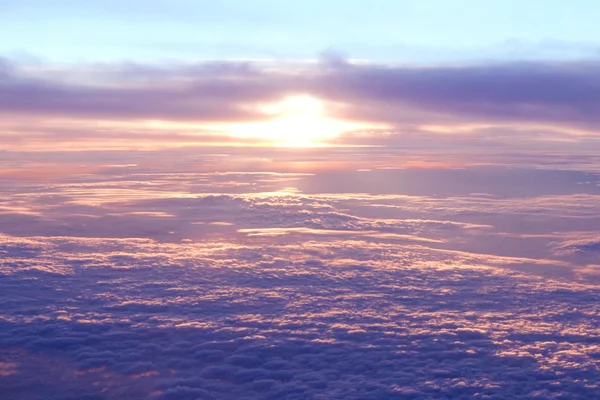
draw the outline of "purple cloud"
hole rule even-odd
[[[0,90],[0,113],[117,120],[159,119],[168,121],[221,122],[244,121],[266,118],[255,107],[258,103],[273,102],[292,94],[303,93],[345,104],[345,112],[336,109],[332,111],[345,118],[401,124],[487,123],[492,125],[513,124],[556,124],[566,127],[586,129],[597,127],[600,121],[597,111],[600,101],[600,84],[594,63],[530,63],[445,67],[412,67],[350,64],[327,62],[326,68],[225,62],[168,67],[137,65],[98,65],[90,67],[66,69],[58,73],[25,73],[21,67],[4,67]]]
[[[440,120],[450,122],[457,119],[465,122],[516,123],[554,123],[585,128],[597,127],[600,120],[597,110],[600,105],[600,80],[597,73],[598,64],[592,63],[516,63],[496,65],[441,67],[414,67],[354,66],[350,68],[341,68],[329,76],[324,77],[324,88],[322,93],[340,101],[350,101],[353,105],[352,112],[360,112],[363,105],[374,114],[364,113],[372,118],[380,117],[386,120],[401,122],[406,112],[403,107],[418,112],[429,111],[434,123]],[[372,108],[383,106],[383,112],[375,114]],[[393,108],[398,108],[399,116],[394,115]]]

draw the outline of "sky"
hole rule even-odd
[[[10,400],[373,399],[600,399],[600,67],[596,22],[600,4],[594,1],[321,1],[132,1],[0,1],[0,331],[0,398]]]
[[[350,57],[372,61],[414,63],[470,61],[474,60],[549,59],[598,57],[596,16],[600,6],[594,0],[576,0],[572,1],[460,0],[451,2],[440,0],[406,1],[373,0],[367,5],[361,0],[284,2],[273,0],[236,1],[148,0],[85,2],[70,0],[25,0],[16,2],[4,0],[0,4],[3,40],[0,51],[23,57],[38,57],[57,62],[144,60],[271,59],[314,59],[321,52],[331,48],[347,53]]]

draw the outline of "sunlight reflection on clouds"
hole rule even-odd
[[[0,388],[32,399],[41,393],[60,400],[65,388],[81,398],[181,399],[328,398],[368,399],[485,398],[594,398],[598,393],[599,309],[598,234],[600,198],[596,175],[581,172],[498,167],[487,171],[499,179],[486,182],[477,166],[456,170],[433,169],[320,171],[240,172],[226,169],[243,161],[239,157],[181,153],[167,169],[171,154],[136,155],[125,168],[114,154],[92,174],[72,172],[49,180],[0,180],[0,188],[10,195],[0,199],[0,301]],[[501,180],[530,184],[525,188],[504,188]],[[553,192],[545,181],[559,182]],[[218,164],[217,171],[204,171]]]

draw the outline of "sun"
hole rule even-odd
[[[260,108],[260,111],[272,117],[267,122],[240,124],[233,127],[229,132],[232,136],[241,137],[249,137],[259,139],[283,146],[300,147],[306,147],[322,145],[329,139],[338,136],[344,131],[354,128],[352,124],[327,117],[325,103],[321,100],[311,96],[301,95],[286,98],[279,102],[266,105]]]

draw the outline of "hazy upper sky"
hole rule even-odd
[[[378,61],[427,62],[493,59],[498,60],[520,59],[597,57],[599,53],[597,30],[597,16],[600,12],[600,3],[593,0],[545,1],[493,0],[373,0],[369,1],[357,0],[335,1],[309,0],[298,2],[271,0],[222,0],[218,1],[192,0],[115,0],[93,1],[61,0],[1,0],[0,5],[0,52],[23,57],[29,54],[55,61],[146,59],[205,59],[292,58],[310,59],[327,49],[332,48],[356,58]]]

